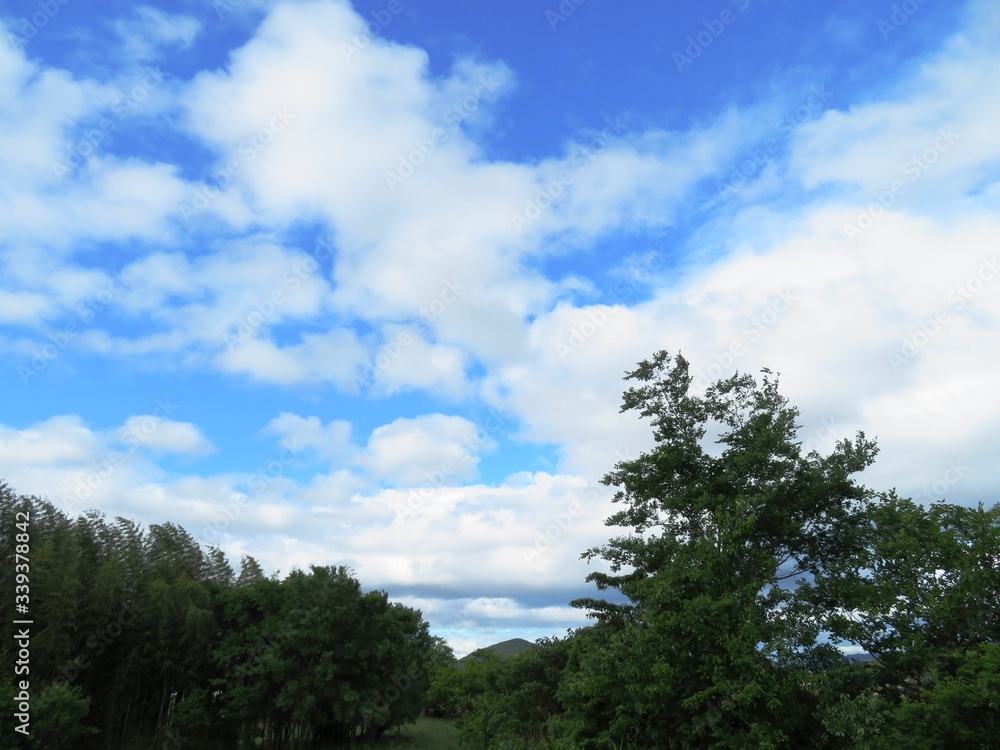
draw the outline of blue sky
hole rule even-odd
[[[737,370],[775,369],[803,417],[802,441],[823,451],[860,428],[878,437],[883,453],[864,481],[926,501],[995,502],[997,470],[1000,151],[1000,12],[992,2],[839,3],[832,7],[775,0],[665,3],[555,2],[454,3],[228,0],[147,4],[44,1],[0,5],[0,475],[20,492],[44,495],[72,514],[92,507],[148,523],[175,521],[232,556],[251,553],[271,572],[314,564],[350,564],[364,583],[417,606],[459,653],[502,639],[556,634],[586,621],[567,601],[590,593],[580,552],[609,538],[610,491],[596,481],[619,459],[649,447],[649,427],[618,411],[625,370],[662,347],[690,358],[699,386]]]

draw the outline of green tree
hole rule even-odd
[[[976,750],[1000,746],[1000,644],[990,643],[962,654],[951,666],[936,667],[930,671],[924,684],[914,696],[905,698],[894,713],[882,747],[887,749],[904,747],[916,750]]]
[[[219,548],[203,549],[185,529],[170,523],[150,526],[148,535],[135,523],[118,517],[112,524],[94,510],[73,520],[41,498],[19,496],[0,481],[0,520],[8,530],[16,529],[19,513],[30,516],[32,648],[31,658],[32,740],[13,732],[11,713],[5,721],[11,747],[72,747],[81,750],[182,746],[197,750],[221,747],[266,749],[348,747],[415,719],[423,702],[431,663],[452,656],[439,640],[431,638],[419,611],[389,601],[385,591],[364,591],[346,568],[312,568],[310,572],[295,571],[283,581],[266,577],[254,559],[245,555],[238,579]],[[13,705],[15,696],[12,618],[0,624],[4,646],[0,651],[0,698]],[[15,534],[0,534],[0,586],[13,593],[15,582]]]
[[[889,722],[887,747],[942,748],[989,747],[985,739],[997,736],[1000,699],[1000,675],[997,670],[1000,635],[1000,506],[971,508],[940,502],[924,507],[888,492],[880,504],[872,508],[865,531],[868,542],[856,556],[843,560],[837,572],[815,581],[815,598],[841,601],[842,607],[829,618],[829,630],[839,639],[861,644],[876,659],[868,670],[873,687],[883,699],[882,719]]]
[[[605,560],[611,572],[597,571],[587,576],[601,590],[616,589],[628,599],[624,604],[588,598],[574,601],[611,629],[606,641],[611,654],[596,655],[581,666],[597,673],[612,667],[620,674],[602,739],[631,747],[807,747],[814,742],[813,712],[819,694],[818,675],[841,657],[819,641],[824,625],[837,603],[801,596],[799,583],[825,574],[830,566],[864,547],[863,523],[876,496],[851,478],[873,462],[877,447],[860,432],[854,440],[842,440],[830,455],[803,454],[797,437],[799,412],[779,393],[777,378],[767,369],[760,385],[750,375],[736,375],[711,385],[703,396],[692,393],[688,361],[661,351],[626,376],[640,384],[625,391],[622,411],[633,410],[652,421],[655,446],[637,458],[618,462],[602,481],[619,489],[614,499],[622,506],[606,523],[632,531],[584,554],[584,558]],[[705,439],[717,433],[715,450]]]
[[[498,657],[490,652],[480,660],[469,659],[460,674],[468,683],[467,691],[470,707],[462,723],[462,737],[469,748],[518,750],[549,745],[558,732],[555,720],[564,712],[556,695],[568,659],[569,639],[544,638],[536,642],[536,647],[511,657]]]
[[[830,628],[843,639],[857,643],[880,658],[880,664],[898,671],[900,675],[917,683],[931,664],[956,652],[977,648],[983,644],[1000,642],[1000,566],[1000,506],[968,508],[939,501],[926,508],[888,492],[881,504],[872,508],[863,530],[867,542],[854,556],[844,558],[835,573],[816,581],[816,598],[836,598],[848,607],[831,617]]]
[[[235,582],[235,586],[240,587],[250,586],[257,582],[266,578],[262,569],[258,562],[251,555],[243,555],[241,559],[241,566],[239,575]]]
[[[60,683],[54,683],[38,695],[33,711],[38,718],[33,722],[30,746],[48,750],[75,750],[80,747],[84,738],[96,734],[98,730],[88,725],[87,720],[90,707],[90,699],[84,695],[79,687],[69,687]]]

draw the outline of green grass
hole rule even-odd
[[[397,735],[385,736],[384,748],[407,748],[433,750],[459,750],[459,733],[455,721],[437,718],[421,717],[416,720],[415,724],[408,725]]]

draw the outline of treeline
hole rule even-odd
[[[942,502],[925,507],[890,492],[872,492],[852,479],[874,461],[878,448],[862,434],[840,442],[828,456],[802,450],[797,413],[778,392],[776,379],[767,370],[761,384],[746,374],[717,382],[703,395],[692,394],[687,361],[661,352],[627,376],[639,384],[625,391],[623,410],[635,410],[652,421],[656,448],[618,464],[602,481],[616,488],[620,509],[607,523],[630,531],[583,555],[605,563],[588,577],[601,590],[624,594],[613,602],[595,598],[577,601],[597,622],[510,659],[484,657],[436,674],[427,697],[434,709],[461,716],[466,746],[482,750],[727,748],[973,750],[1000,748],[1000,506],[970,508]],[[869,660],[849,659],[838,646],[862,647]],[[718,435],[716,448],[706,445],[705,435]]]
[[[0,702],[4,707],[3,748],[131,749],[342,748],[373,744],[389,729],[411,721],[418,715],[432,665],[452,661],[450,649],[431,635],[419,611],[389,601],[384,591],[364,591],[346,567],[312,567],[309,572],[294,571],[282,581],[266,577],[253,557],[244,556],[237,575],[218,548],[201,546],[187,531],[173,524],[153,525],[146,530],[122,517],[111,521],[95,511],[73,519],[40,498],[20,496],[0,482],[0,588],[10,603],[15,587],[18,523],[28,518],[30,572],[30,673],[15,675],[14,614],[5,617],[1,625]],[[31,735],[26,738],[11,727],[19,679],[30,679]]]

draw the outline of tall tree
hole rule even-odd
[[[873,462],[877,447],[863,435],[838,443],[831,455],[803,454],[797,437],[799,412],[779,393],[777,378],[767,369],[760,385],[750,375],[737,375],[711,385],[703,395],[692,394],[688,361],[661,351],[626,376],[640,384],[625,391],[622,411],[633,410],[651,420],[655,446],[637,458],[618,462],[602,481],[619,489],[613,500],[624,507],[606,522],[632,531],[584,554],[584,558],[606,560],[612,572],[597,571],[588,576],[601,590],[618,589],[629,601],[619,604],[591,598],[573,602],[615,629],[611,641],[625,676],[612,727],[620,739],[638,746],[780,747],[796,741],[795,710],[812,700],[813,663],[837,658],[832,648],[819,642],[827,611],[815,601],[800,596],[796,582],[825,574],[827,567],[864,546],[863,523],[875,495],[851,479]],[[705,436],[718,433],[714,450]]]

